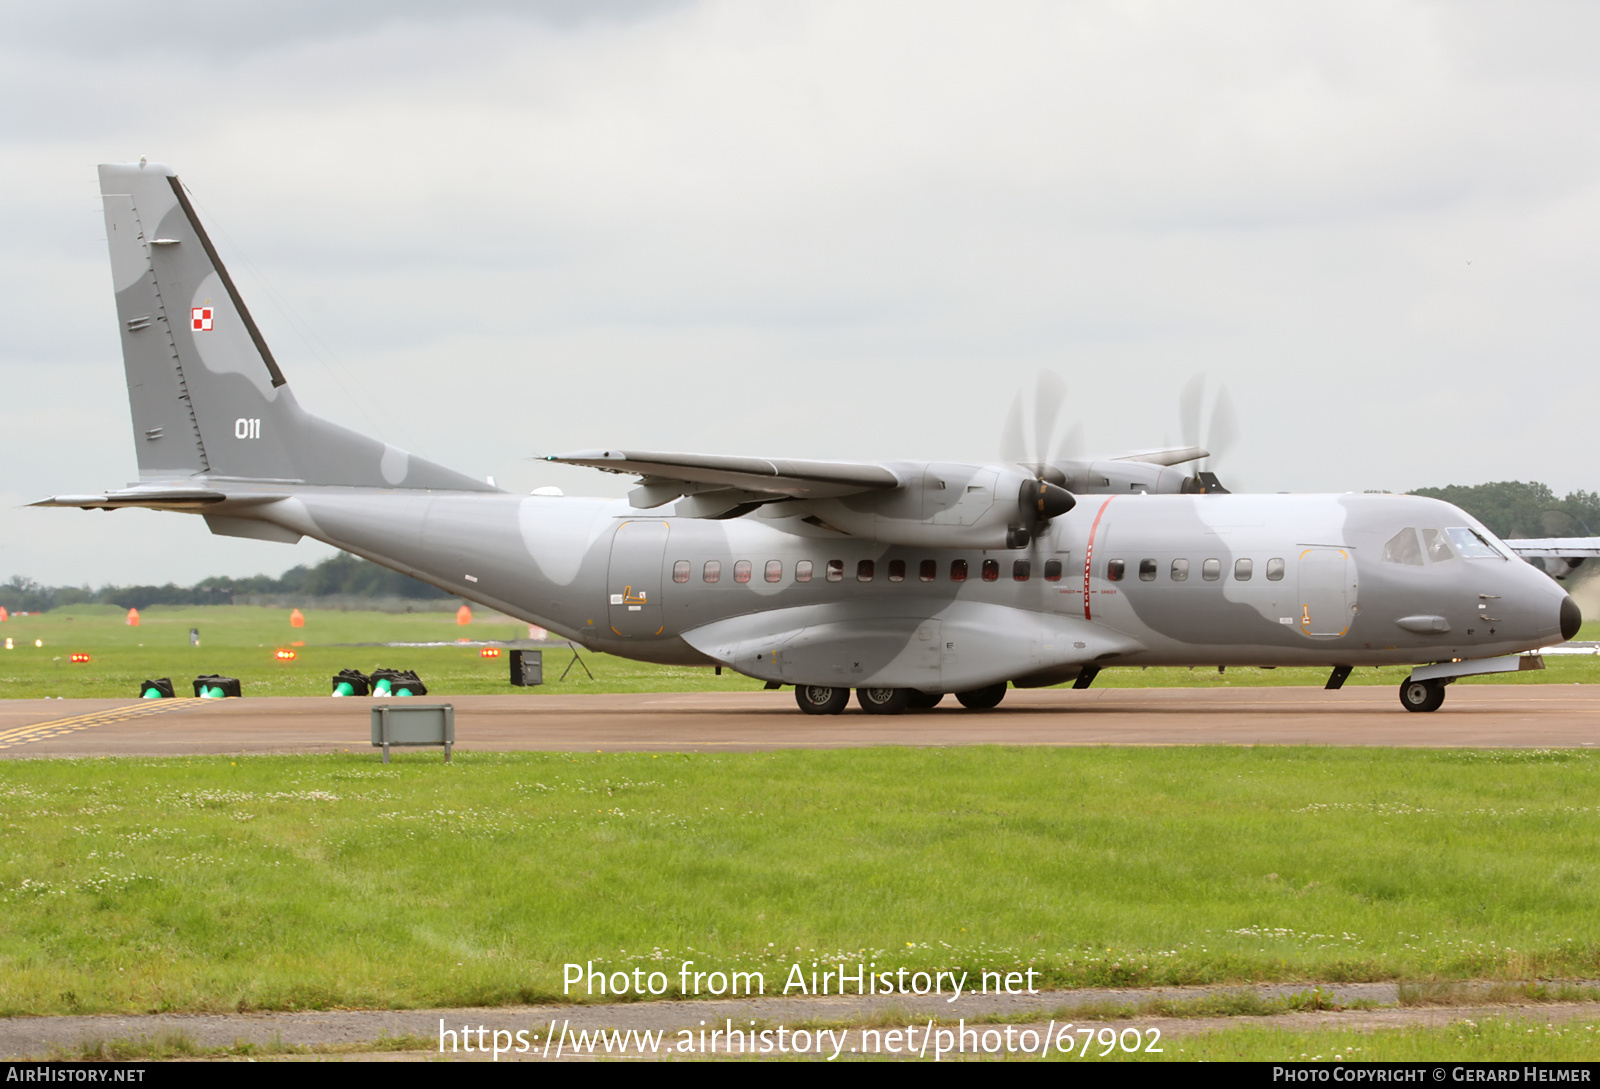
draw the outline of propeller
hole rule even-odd
[[[1020,390],[1013,401],[1002,437],[1002,457],[1025,470],[1032,477],[1020,487],[1017,503],[1024,523],[1012,531],[1007,543],[1013,548],[1024,547],[1037,538],[1052,519],[1070,511],[1076,505],[1076,498],[1064,487],[1067,476],[1050,462],[1070,456],[1069,451],[1082,446],[1081,426],[1075,424],[1056,444],[1055,435],[1068,395],[1066,384],[1054,371],[1040,370],[1037,375],[1033,397],[1033,424],[1031,436],[1025,432],[1025,395]]]
[[[1205,398],[1206,376],[1202,373],[1194,376],[1183,388],[1179,396],[1179,415],[1183,441],[1186,445],[1201,447],[1209,451],[1209,456],[1197,463],[1193,492],[1227,494],[1211,467],[1212,458],[1220,458],[1237,443],[1240,432],[1237,414],[1227,388],[1219,384],[1211,403],[1210,413],[1203,434],[1201,424]]]
[[[1023,468],[1036,476],[1059,486],[1066,483],[1065,475],[1050,462],[1081,457],[1085,446],[1082,423],[1075,423],[1057,440],[1056,431],[1069,395],[1065,381],[1053,371],[1039,370],[1032,395],[1033,425],[1030,435],[1024,424],[1027,397],[1025,390],[1019,390],[1011,405],[1002,439],[1002,458]]]

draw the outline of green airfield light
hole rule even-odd
[[[175,692],[170,678],[161,678],[152,680],[146,679],[141,686],[141,699],[157,699],[174,698]]]

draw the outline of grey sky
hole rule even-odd
[[[1244,436],[1217,470],[1235,487],[1306,492],[1540,478],[1559,490],[1600,487],[1591,456],[1600,222],[1600,68],[1591,59],[1600,11],[1581,4],[971,4],[809,3],[461,4],[445,17],[426,4],[8,5],[0,56],[0,148],[8,241],[0,249],[1,577],[132,582],[276,571],[326,551],[209,537],[199,519],[132,511],[110,514],[16,509],[35,497],[121,484],[135,475],[93,164],[149,156],[179,170],[304,406],[503,485],[620,495],[620,478],[539,468],[527,455],[603,445],[810,457],[994,460],[1009,400],[1043,366],[1063,374],[1092,449],[1114,451],[1178,442],[1177,391],[1197,371],[1232,390]]]

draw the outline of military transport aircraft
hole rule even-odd
[[[1111,459],[985,465],[911,462],[872,464],[596,449],[550,459],[639,477],[627,501],[513,494],[316,417],[299,406],[172,169],[146,162],[99,167],[140,481],[102,494],[56,496],[37,505],[111,510],[131,506],[200,513],[213,533],[291,543],[307,535],[606,652],[662,663],[725,666],[775,686],[792,684],[803,712],[839,713],[852,689],[870,714],[931,706],[951,692],[968,708],[993,708],[1010,686],[1087,685],[1111,665],[1327,666],[1335,689],[1356,665],[1414,665],[1400,697],[1408,711],[1434,711],[1452,679],[1525,666],[1518,653],[1574,637],[1582,618],[1574,601],[1461,509],[1431,499],[1390,495],[1233,495],[1174,466],[1206,456],[1196,447]]]

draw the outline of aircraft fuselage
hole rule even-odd
[[[327,489],[306,491],[250,513],[402,570],[602,651],[667,664],[722,664],[783,683],[889,683],[947,690],[1059,671],[1064,678],[1077,665],[1373,665],[1507,654],[1560,641],[1564,592],[1533,567],[1495,548],[1470,557],[1445,543],[1431,556],[1384,557],[1398,533],[1464,531],[1499,544],[1468,515],[1439,501],[1402,496],[1090,495],[1027,549],[959,550],[887,546],[843,535],[794,517],[750,517],[721,521],[676,517],[671,508],[637,512],[621,501],[558,497]],[[851,638],[829,638],[829,625],[844,625]]]

